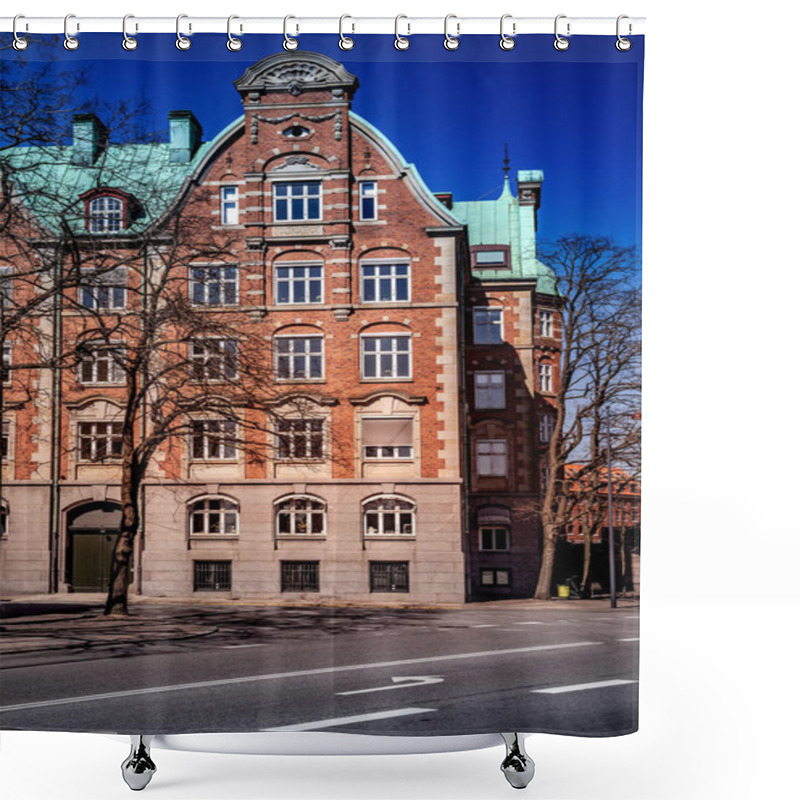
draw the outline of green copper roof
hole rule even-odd
[[[537,290],[549,294],[556,294],[553,272],[536,258],[536,242],[535,209],[533,205],[520,205],[517,197],[512,194],[508,177],[498,199],[486,201],[469,201],[453,202],[452,214],[468,227],[470,245],[508,245],[511,252],[511,269],[482,269],[473,275],[480,280],[491,281],[537,279]],[[519,181],[543,181],[543,173],[537,170],[520,170],[517,175]]]

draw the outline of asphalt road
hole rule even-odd
[[[447,735],[514,730],[594,735],[624,734],[636,730],[638,686],[638,609],[628,608],[494,609],[486,606],[448,611],[281,609],[257,609],[202,613],[213,634],[183,641],[114,643],[85,652],[43,651],[4,658],[0,688],[0,724],[7,729],[161,733],[284,730],[322,730],[381,735]]]

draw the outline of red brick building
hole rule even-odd
[[[181,282],[186,303],[262,342],[270,360],[262,379],[273,395],[278,428],[263,435],[218,419],[191,419],[187,435],[168,437],[151,462],[143,490],[144,512],[134,557],[133,590],[149,596],[187,596],[204,591],[231,598],[334,599],[357,602],[427,602],[532,595],[539,566],[540,532],[535,511],[542,478],[538,460],[553,427],[548,404],[558,385],[559,321],[552,276],[535,258],[536,212],[540,203],[541,172],[520,171],[514,196],[508,177],[497,201],[459,202],[432,192],[386,138],[349,108],[359,80],[331,59],[314,53],[280,53],[250,67],[235,84],[245,113],[207,143],[190,111],[171,112],[168,144],[110,145],[103,123],[91,114],[75,117],[73,144],[37,161],[32,148],[19,148],[18,164],[27,164],[26,187],[56,185],[73,203],[76,246],[99,259],[112,252],[121,266],[70,288],[37,322],[36,346],[19,325],[4,340],[3,465],[4,532],[0,547],[4,592],[102,591],[108,576],[109,553],[119,524],[122,381],[109,348],[84,352],[72,369],[25,369],[48,348],[70,350],[81,337],[88,310],[105,318],[129,312],[155,275]],[[236,383],[240,343],[231,337],[185,341],[186,358],[221,384]],[[200,246],[177,249],[165,239],[143,250],[143,233],[178,217],[189,205],[207,240],[226,243],[212,259]],[[23,258],[8,246],[2,253],[8,313],[35,289],[19,278]],[[55,225],[46,203],[30,198],[34,260],[45,261]]]

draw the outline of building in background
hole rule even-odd
[[[359,81],[336,62],[315,53],[282,53],[257,62],[236,83],[244,114],[207,143],[191,111],[171,112],[168,143],[111,145],[104,124],[91,113],[74,117],[72,146],[53,148],[46,160],[32,147],[12,155],[25,170],[26,191],[53,185],[72,201],[77,224],[73,242],[83,253],[115,252],[123,266],[73,288],[36,320],[38,348],[74,349],[88,311],[111,321],[142,296],[135,289],[143,271],[162,268],[167,238],[144,255],[136,243],[147,229],[170,222],[189,201],[205,210],[207,231],[230,242],[225,259],[209,260],[199,247],[180,256],[186,302],[262,338],[272,361],[264,380],[274,392],[277,427],[264,439],[239,431],[248,447],[238,448],[223,420],[193,419],[186,434],[164,442],[149,469],[131,579],[133,591],[155,598],[206,593],[225,598],[334,599],[359,603],[436,602],[531,596],[536,584],[541,544],[536,508],[544,479],[539,461],[554,427],[551,403],[559,382],[560,322],[552,275],[536,258],[536,219],[543,175],[531,170],[518,172],[514,194],[507,168],[502,193],[493,201],[456,202],[447,194],[434,195],[386,137],[349,109]],[[71,369],[24,368],[43,356],[17,329],[3,343],[3,532],[0,549],[4,593],[104,591],[120,514],[119,468],[122,380],[108,351],[87,349]],[[238,381],[235,339],[186,341],[187,358],[224,385]],[[31,206],[31,260],[46,266],[55,224],[40,193]],[[36,289],[19,277],[26,264],[7,248],[3,250],[4,302],[11,306]]]

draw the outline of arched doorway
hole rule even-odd
[[[113,550],[118,536],[121,518],[121,505],[113,502],[93,502],[84,504],[67,513],[67,527],[66,582],[71,585],[73,592],[105,592],[108,588]]]

